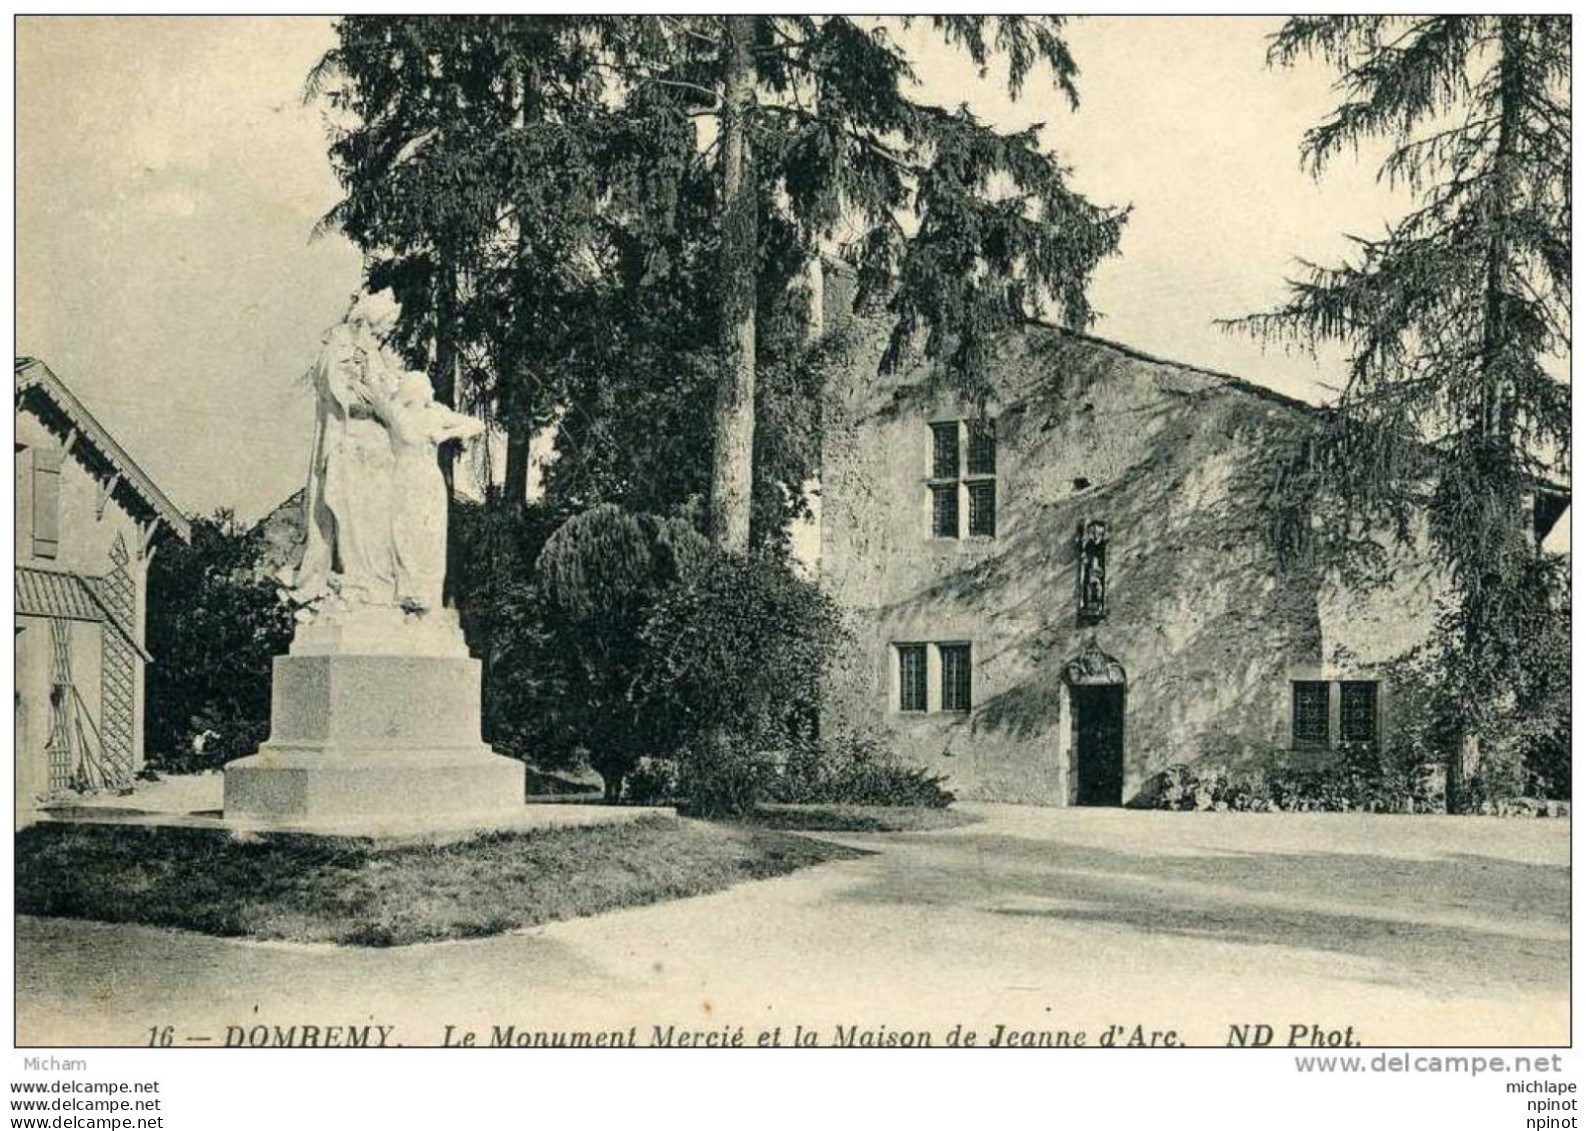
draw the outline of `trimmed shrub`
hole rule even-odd
[[[814,584],[795,575],[786,563],[766,555],[740,557],[713,552],[697,569],[661,594],[650,609],[640,634],[647,664],[637,686],[678,738],[678,793],[695,812],[724,814],[748,812],[769,788],[784,751],[814,732],[822,677],[843,635],[836,607]]]
[[[673,753],[683,743],[685,718],[654,681],[654,656],[645,634],[653,610],[714,552],[704,538],[684,520],[632,514],[606,504],[567,520],[546,542],[537,560],[541,645],[537,650],[554,676],[559,694],[546,736],[569,755],[581,750],[604,781],[607,801],[620,799],[625,778],[642,757]]]
[[[768,795],[775,771],[773,758],[768,754],[744,743],[741,736],[720,732],[701,736],[681,752],[677,760],[677,790],[680,806],[690,815],[711,816],[744,816],[752,813],[758,803]]]
[[[703,811],[739,811],[764,793],[788,747],[815,731],[821,680],[842,633],[834,604],[775,555],[729,556],[712,547],[686,519],[631,513],[608,504],[570,518],[547,536],[545,518],[527,509],[521,517],[482,510],[466,523],[468,551],[459,592],[470,643],[485,658],[486,728],[492,742],[541,767],[589,766],[602,776],[606,799],[651,803],[683,799]]]

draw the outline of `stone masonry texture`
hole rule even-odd
[[[1233,767],[1288,756],[1293,679],[1378,679],[1380,665],[1410,650],[1430,633],[1443,583],[1421,550],[1397,548],[1393,583],[1358,590],[1311,571],[1279,568],[1262,499],[1277,460],[1316,422],[1315,409],[1229,376],[1150,358],[1112,343],[1037,324],[1007,338],[997,355],[989,413],[996,425],[997,532],[991,539],[930,537],[931,422],[973,417],[951,394],[934,390],[923,366],[886,379],[875,376],[886,327],[857,319],[844,330],[846,353],[828,392],[822,478],[821,579],[848,614],[858,642],[831,682],[822,710],[825,729],[881,727],[900,755],[948,778],[961,798],[1067,805],[1075,799],[1073,712],[1064,667],[1087,649],[1098,648],[1125,671],[1124,802],[1134,801],[1151,777],[1170,765],[1213,759]],[[967,643],[971,646],[973,709],[967,714],[899,712],[894,645],[917,642]],[[1089,519],[1107,523],[1107,617],[1097,625],[1079,623],[1077,529]],[[1391,727],[1392,688],[1382,685],[1381,728]]]

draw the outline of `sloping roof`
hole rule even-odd
[[[15,376],[15,394],[19,403],[48,406],[67,428],[76,430],[78,444],[88,444],[99,466],[93,469],[105,477],[118,476],[116,488],[119,497],[131,501],[137,510],[160,522],[185,542],[191,539],[190,522],[45,363],[30,357],[17,357],[14,362]]]
[[[60,572],[27,567],[17,567],[14,576],[16,614],[99,622],[106,620],[106,611],[90,592],[84,579],[76,573]]]
[[[1288,395],[1270,387],[1229,373],[1182,361],[1157,356],[1127,344],[1082,331],[1077,331],[1046,320],[1034,319],[1028,324],[1055,332],[1070,339],[1102,347],[1126,357],[1152,364],[1166,366],[1198,374],[1216,381],[1226,388],[1320,416],[1331,415],[1337,411],[1335,405],[1318,404]],[[1531,485],[1538,490],[1558,496],[1561,500],[1559,507],[1567,507],[1571,492],[1570,485],[1551,476],[1529,476]]]
[[[1035,319],[1032,323],[1043,328],[1056,331],[1066,337],[1106,348],[1130,358],[1148,363],[1180,369],[1214,379],[1225,387],[1294,408],[1316,413],[1331,412],[1329,406],[1315,404],[1279,391],[1263,384],[1236,375],[1187,362],[1157,356],[1136,347],[1084,331],[1079,331],[1042,319]]]
[[[129,626],[123,623],[100,598],[93,580],[74,572],[19,566],[14,569],[15,615],[32,616],[107,624],[120,633],[146,662],[153,658],[138,643]]]
[[[1569,555],[1571,551],[1571,510],[1567,504],[1544,535],[1540,546],[1544,552],[1565,555]]]
[[[302,558],[306,541],[306,521],[304,513],[305,490],[300,488],[252,527],[262,532],[262,545],[259,559],[252,571],[260,579],[274,578],[284,570],[294,570]]]

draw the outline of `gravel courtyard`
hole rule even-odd
[[[716,1033],[801,1028],[827,1043],[849,1025],[870,1033],[927,1030],[938,1044],[956,1023],[988,1036],[997,1029],[1097,1038],[1111,1027],[1202,1046],[1228,1043],[1231,1026],[1271,1026],[1274,1042],[1351,1039],[1365,1045],[1555,1045],[1569,1042],[1569,821],[1332,814],[1200,814],[962,805],[979,823],[941,832],[831,836],[872,854],[705,896],[560,923],[496,938],[378,950],[252,943],[154,929],[21,917],[17,930],[17,1039],[20,1044],[147,1044],[151,1028],[170,1024],[177,1042],[217,1044],[259,1026],[389,1025],[391,1043],[432,1044],[471,1030],[488,1044],[495,1025],[517,1031],[637,1028],[644,1044],[655,1026]]]

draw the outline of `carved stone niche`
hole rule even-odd
[[[1106,523],[1095,518],[1080,523],[1076,537],[1078,551],[1077,592],[1078,618],[1081,624],[1096,624],[1105,619],[1107,610],[1107,577],[1106,573],[1108,532]]]
[[[1124,667],[1116,658],[1103,651],[1093,636],[1080,652],[1063,667],[1064,681],[1071,686],[1123,685],[1128,683]]]

